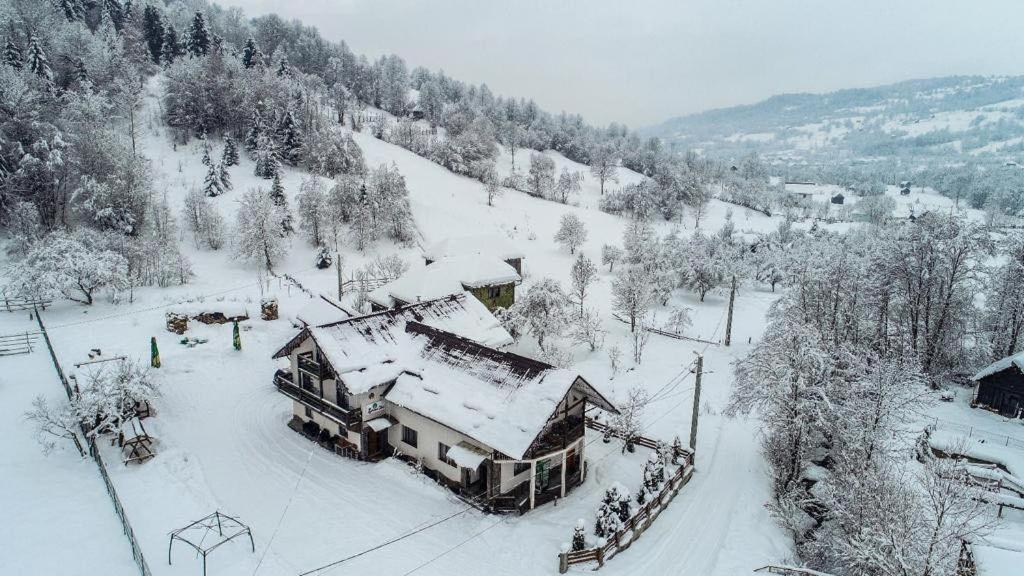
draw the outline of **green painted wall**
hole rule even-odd
[[[498,308],[508,308],[515,302],[515,283],[508,283],[497,287],[499,291],[496,297],[491,297],[490,293],[491,287],[483,287],[470,290],[470,292],[490,310],[492,311]]]

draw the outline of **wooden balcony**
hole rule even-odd
[[[584,419],[580,416],[570,416],[551,424],[543,431],[527,455],[528,458],[537,458],[549,453],[564,449],[584,436],[585,432]]]
[[[316,391],[308,390],[296,385],[293,380],[291,372],[286,370],[278,370],[274,377],[274,384],[281,393],[305,405],[335,421],[349,428],[360,425],[362,419],[361,410],[355,409],[345,409],[321,397]]]

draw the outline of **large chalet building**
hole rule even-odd
[[[422,466],[423,471],[485,509],[523,512],[562,496],[584,480],[584,414],[588,403],[615,414],[616,408],[579,374],[498,349],[511,343],[511,338],[481,302],[465,292],[325,324],[306,326],[273,356],[288,361],[288,367],[277,371],[274,378],[276,387],[293,401],[292,426],[338,452],[370,461],[394,455]]]

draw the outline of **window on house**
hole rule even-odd
[[[306,418],[311,419],[312,419],[312,411],[310,407],[305,407],[305,414]]]
[[[416,430],[403,425],[402,428],[402,442],[413,447],[418,447],[418,434]]]
[[[518,475],[531,469],[531,464],[528,462],[517,462],[514,464],[513,475]]]
[[[455,468],[457,464],[447,456],[447,454],[450,448],[449,446],[443,443],[438,443],[438,459]]]
[[[350,408],[349,400],[346,388],[341,383],[336,381],[335,388],[336,386],[336,402],[339,407],[346,409]]]
[[[488,294],[489,298],[494,299],[500,297],[501,293],[501,286],[492,286],[488,288]]]

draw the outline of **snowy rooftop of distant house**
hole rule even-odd
[[[482,255],[504,260],[524,258],[525,256],[519,249],[506,238],[495,235],[474,235],[470,236],[452,237],[440,241],[428,247],[423,254],[427,260],[437,261],[447,258],[470,255]]]
[[[449,295],[462,293],[466,289],[518,282],[521,278],[514,268],[498,258],[475,255],[467,255],[442,259],[430,265],[409,272],[400,278],[372,291],[367,297],[373,302],[384,307],[393,307],[396,299],[405,303],[412,303],[434,299]]]
[[[1018,574],[1024,564],[1024,552],[1010,550],[989,546],[973,545],[972,552],[977,576],[1008,576],[1012,574]]]
[[[576,373],[521,356],[497,350],[491,346],[508,343],[511,339],[477,299],[462,294],[327,325],[306,328],[296,339],[307,333],[313,337],[321,351],[351,393],[362,393],[375,386],[395,382],[385,397],[391,402],[430,418],[512,458],[521,458],[541,432],[560,401],[574,385],[596,405],[614,411],[615,407]],[[454,332],[483,319],[490,317],[493,327],[475,331],[488,345]],[[287,354],[288,345],[277,354]]]
[[[1024,374],[1024,352],[1020,352],[1014,355],[1006,357],[991,364],[981,370],[972,377],[972,380],[978,380],[1007,369],[1012,366],[1016,366]]]
[[[349,318],[353,315],[337,304],[328,300],[322,296],[310,299],[309,303],[302,307],[296,315],[296,318],[305,325],[320,325],[338,322]]]

